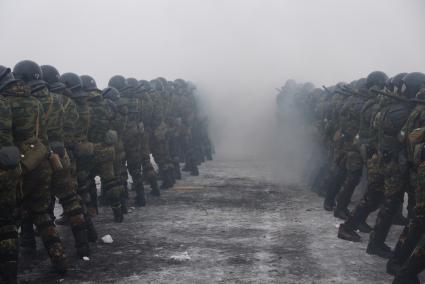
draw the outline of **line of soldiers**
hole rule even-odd
[[[98,89],[95,80],[87,75],[79,76],[73,73],[60,74],[55,67],[48,65],[41,66],[28,59],[16,64],[13,70],[0,65],[0,281],[7,283],[17,283],[17,264],[19,251],[24,254],[31,253],[36,249],[36,234],[40,237],[47,251],[55,271],[63,275],[67,269],[67,262],[64,248],[54,222],[54,210],[56,198],[63,208],[63,217],[55,222],[69,225],[74,236],[76,252],[79,257],[90,256],[89,243],[97,241],[97,234],[92,219],[98,212],[98,203],[111,206],[114,222],[122,222],[128,210],[129,189],[128,172],[132,178],[131,189],[135,191],[135,206],[145,206],[145,184],[149,184],[152,196],[160,196],[160,189],[170,189],[181,176],[180,163],[185,162],[183,170],[195,176],[199,174],[198,167],[203,161],[212,159],[212,149],[208,134],[207,118],[200,113],[195,95],[195,87],[192,83],[179,79],[171,82],[163,78],[147,81],[128,78],[118,75],[111,78],[107,88],[102,91]],[[101,193],[99,197],[95,179],[98,175],[101,182]],[[151,161],[151,153],[158,168],[158,172]],[[158,180],[162,180],[162,185],[158,187]]]
[[[281,118],[285,120],[285,112],[291,104],[303,118],[302,127],[314,137],[313,153],[305,172],[311,189],[324,197],[324,210],[333,212],[335,217],[345,220],[338,229],[338,238],[354,242],[361,242],[361,237],[357,231],[370,234],[366,253],[388,259],[387,272],[395,277],[394,283],[419,283],[418,274],[425,269],[425,74],[418,72],[398,74],[390,78],[384,72],[374,71],[364,78],[348,83],[340,83],[331,87],[315,88],[312,83],[298,84],[290,79],[279,91],[277,102]],[[393,224],[405,225],[394,250],[384,243]],[[360,201],[350,212],[348,209],[353,193],[363,178],[367,179],[366,188]],[[374,227],[369,226],[366,221],[369,215],[379,209]],[[402,212],[405,195],[409,198],[407,204],[408,218],[403,217]]]

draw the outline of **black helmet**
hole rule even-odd
[[[406,97],[410,98],[414,98],[419,91],[419,90],[425,86],[425,75],[424,73],[416,72],[415,72],[407,74],[402,80],[401,94],[402,92]]]
[[[149,81],[145,80],[139,80],[138,82],[141,90],[146,91],[151,91],[152,89],[152,87]]]
[[[11,71],[11,69],[0,65],[0,90],[4,88],[10,84],[17,81],[19,80],[15,79]]]
[[[60,81],[60,74],[56,68],[50,65],[43,65],[40,67],[42,71],[42,80],[46,82],[48,85],[50,90],[53,91],[58,91],[62,90],[67,87],[61,82]]]
[[[128,87],[131,87],[133,89],[137,89],[141,86],[140,85],[137,79],[133,78],[127,78],[126,80]]]
[[[115,75],[109,80],[108,85],[109,87],[113,87],[120,91],[121,91],[127,87],[127,83],[125,78],[123,76],[119,75]]]
[[[386,82],[388,79],[388,77],[384,72],[380,71],[374,71],[367,76],[366,81],[366,86],[368,89],[374,86],[376,86],[381,89],[383,89],[385,86]]]
[[[161,81],[162,80],[157,79],[153,79],[155,80],[151,80],[150,83],[153,89],[159,92],[162,92],[164,90],[164,86]]]
[[[18,62],[13,69],[13,73],[15,78],[23,81],[27,83],[31,87],[32,91],[36,91],[37,88],[37,90],[41,87],[39,86],[43,87],[47,84],[42,80],[42,71],[39,65],[36,63],[32,61],[28,60],[25,60]]]
[[[108,87],[102,90],[102,94],[104,98],[109,99],[113,101],[116,101],[120,99],[120,93],[116,88],[112,87]]]
[[[82,82],[80,78],[77,74],[69,72],[61,75],[60,80],[73,94],[74,97],[82,97],[86,95],[83,91],[82,88]]]
[[[93,77],[92,77],[88,75],[81,75],[80,78],[82,82],[82,87],[84,91],[91,92],[89,91],[94,91],[98,90],[96,82]]]
[[[409,73],[400,73],[391,78],[391,84],[393,88],[392,92],[399,92],[401,90],[402,86],[402,79]]]

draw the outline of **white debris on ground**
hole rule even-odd
[[[111,235],[108,234],[106,235],[101,238],[103,243],[109,244],[113,243],[113,239],[112,239]]]
[[[172,260],[180,262],[187,261],[191,260],[191,258],[186,250],[185,252],[172,255],[170,258]]]

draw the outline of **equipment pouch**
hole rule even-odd
[[[33,170],[47,157],[48,151],[47,147],[42,143],[40,139],[32,138],[30,138],[23,143],[22,150],[23,157],[21,162],[26,171],[31,171]]]
[[[64,168],[61,162],[61,160],[58,154],[52,153],[49,157],[49,161],[51,165],[53,171],[56,172],[63,170]]]
[[[413,163],[417,166],[419,166],[424,160],[425,156],[424,150],[425,143],[419,143],[414,146],[413,155]]]
[[[94,144],[90,142],[86,141],[87,142],[80,142],[76,144],[75,149],[75,155],[78,157],[85,157],[92,156],[94,153]]]
[[[408,135],[408,139],[410,143],[414,145],[423,142],[425,142],[425,127],[420,127],[422,128],[417,128],[411,131]]]

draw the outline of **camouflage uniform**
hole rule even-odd
[[[150,159],[151,150],[150,139],[152,131],[152,121],[154,108],[150,90],[149,92],[148,90],[138,92],[141,102],[140,117],[143,124],[143,130],[141,133],[141,146],[140,150],[141,160],[143,171],[143,176],[146,181],[150,183],[151,189],[151,194],[158,196],[160,195],[157,182],[157,175],[151,162]]]
[[[78,120],[78,113],[75,103],[68,97],[62,94],[52,92],[48,93],[46,88],[34,94],[42,103],[46,112],[45,117],[50,146],[53,152],[59,156],[63,168],[53,172],[52,179],[52,192],[58,199],[63,208],[64,215],[69,221],[75,240],[75,244],[77,252],[80,257],[89,255],[89,251],[87,235],[87,225],[84,216],[83,206],[77,192],[77,182],[75,174],[75,161],[66,149],[73,145],[74,141],[73,134],[75,130],[75,124]],[[51,210],[53,211],[53,205]]]
[[[418,261],[419,258],[425,264],[425,247],[418,247],[415,251],[415,248],[425,232],[425,164],[423,161],[422,149],[425,144],[425,105],[419,105],[414,108],[402,130],[400,136],[405,142],[407,146],[407,155],[410,165],[410,178],[411,184],[415,189],[415,194],[416,204],[414,209],[410,216],[409,224],[404,228],[396,245],[393,258],[388,263],[387,270],[392,270],[394,266],[400,268],[406,261],[411,262]],[[417,271],[414,275],[418,275]]]
[[[145,197],[143,181],[141,172],[142,164],[141,146],[142,144],[141,134],[142,130],[141,117],[140,117],[142,105],[139,94],[131,87],[121,91],[121,98],[123,105],[127,106],[128,116],[127,125],[123,134],[123,141],[125,153],[125,157],[127,162],[127,168],[132,178],[133,182],[132,188],[136,190],[136,204],[139,206],[145,206],[146,202]]]
[[[87,137],[89,142],[93,143],[93,156],[88,156],[83,159],[84,163],[79,164],[80,177],[86,179],[89,184],[91,195],[91,206],[97,206],[97,190],[93,180],[97,176],[101,177],[102,187],[102,194],[113,210],[115,221],[122,222],[122,198],[124,191],[123,185],[115,174],[114,167],[115,146],[118,141],[109,141],[109,134],[111,130],[111,121],[112,115],[106,101],[104,100],[99,91],[91,91],[88,95],[88,100],[90,122]]]
[[[125,106],[120,98],[118,98],[115,100],[105,98],[105,100],[108,104],[112,115],[111,119],[111,123],[112,129],[116,131],[118,136],[118,140],[115,145],[114,166],[114,171],[116,175],[117,180],[123,187],[124,191],[122,197],[122,204],[123,212],[127,214],[128,208],[127,202],[128,198],[128,194],[127,179],[128,178],[126,165],[125,164],[125,151],[124,147],[123,138],[124,133],[127,126],[127,119],[128,111],[126,106]]]
[[[16,283],[17,271],[18,249],[18,234],[15,217],[17,206],[18,190],[20,193],[20,173],[19,160],[16,160],[17,165],[10,169],[9,165],[4,165],[0,160],[0,257],[0,278],[6,283]],[[12,123],[12,115],[10,107],[8,103],[4,97],[0,95],[0,151],[8,151],[7,147],[13,146]]]
[[[340,125],[340,129],[335,136],[334,142],[338,151],[334,156],[335,158],[335,165],[339,168],[337,171],[337,180],[327,192],[327,202],[333,203],[333,201],[338,192],[337,203],[334,213],[336,217],[344,218],[349,215],[348,206],[355,188],[360,181],[363,167],[363,161],[360,154],[358,145],[355,142],[355,138],[359,130],[360,118],[359,119],[360,110],[363,104],[363,99],[353,95],[344,99],[345,103],[342,104],[338,117]]]
[[[397,138],[411,111],[411,106],[406,104],[392,101],[380,111],[375,120],[375,125],[378,129],[378,161],[382,177],[379,184],[375,184],[377,191],[383,190],[383,203],[377,217],[375,226],[370,236],[368,250],[375,246],[383,246],[395,215],[403,202],[404,193],[408,190],[409,183],[407,159],[403,144]]]
[[[51,200],[50,190],[52,170],[49,162],[47,158],[48,141],[45,122],[43,118],[44,110],[42,104],[34,97],[29,94],[28,87],[20,81],[3,90],[10,104],[12,110],[14,133],[14,144],[19,147],[21,152],[24,156],[23,161],[23,180],[22,189],[23,193],[22,206],[24,213],[36,226],[55,268],[61,272],[66,268],[65,264],[66,260],[63,246],[49,213],[49,208]],[[25,239],[21,241],[21,246],[34,249],[36,244],[32,242],[33,238],[29,238],[30,242],[26,244]],[[21,229],[25,232],[25,227]]]
[[[351,230],[356,230],[360,224],[364,223],[371,212],[377,210],[382,199],[382,195],[380,187],[383,183],[383,177],[379,168],[377,152],[377,136],[372,127],[372,125],[374,118],[379,111],[381,107],[378,101],[373,97],[365,102],[362,108],[360,118],[360,126],[357,143],[360,145],[360,151],[364,160],[366,161],[368,183],[367,181],[367,190],[359,203],[351,213],[345,223],[341,227],[345,227]]]
[[[156,163],[158,164],[160,174],[163,180],[162,188],[167,188],[172,187],[174,183],[174,173],[173,164],[171,160],[169,149],[169,128],[166,122],[166,116],[169,109],[169,103],[166,97],[166,93],[162,94],[156,91],[151,93],[152,104],[153,106],[151,122],[150,144],[152,153]]]

